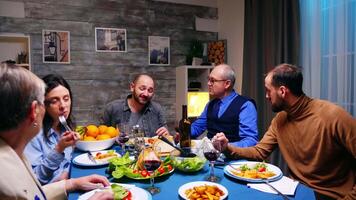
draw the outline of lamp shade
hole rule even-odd
[[[188,110],[188,117],[195,117],[200,116],[209,100],[210,99],[209,94],[208,92],[188,92],[187,98],[188,106],[187,104]]]
[[[54,42],[49,42],[49,44],[48,48],[50,52],[51,55],[54,55],[56,50],[56,46],[55,46]]]

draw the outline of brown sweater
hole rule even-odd
[[[356,120],[340,107],[326,101],[311,99],[303,95],[289,110],[278,113],[271,123],[270,127],[261,140],[256,146],[247,148],[240,148],[229,145],[227,150],[233,157],[254,159],[259,160],[265,160],[278,145],[283,156],[288,165],[292,177],[307,185],[315,190],[319,193],[335,198],[342,199],[356,199]]]

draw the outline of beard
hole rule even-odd
[[[133,96],[134,100],[142,105],[146,105],[151,99],[153,97],[140,97],[140,95],[135,92],[134,91]]]
[[[282,111],[285,110],[286,106],[286,104],[282,99],[278,99],[275,103],[271,105],[272,109],[273,112],[277,113]]]

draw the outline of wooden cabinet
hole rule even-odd
[[[30,44],[30,36],[28,36],[21,34],[0,34],[0,62],[6,61],[9,60],[14,61],[19,65],[28,69],[31,70],[30,63],[31,63]]]
[[[198,102],[204,106],[209,99],[207,81],[207,79],[213,66],[180,66],[176,68],[176,120],[181,119],[182,111],[182,105],[188,105],[188,117],[193,117],[198,115],[192,114],[192,112],[197,113],[196,109],[201,110],[190,105],[188,101],[188,96],[195,96],[199,93],[202,93],[202,97],[198,97]]]

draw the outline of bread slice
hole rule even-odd
[[[157,138],[153,144],[154,147],[159,147],[160,149],[160,156],[166,156],[170,155],[170,153],[174,150],[176,149],[165,142]],[[173,136],[165,136],[167,139],[173,143],[174,143],[174,141]]]

